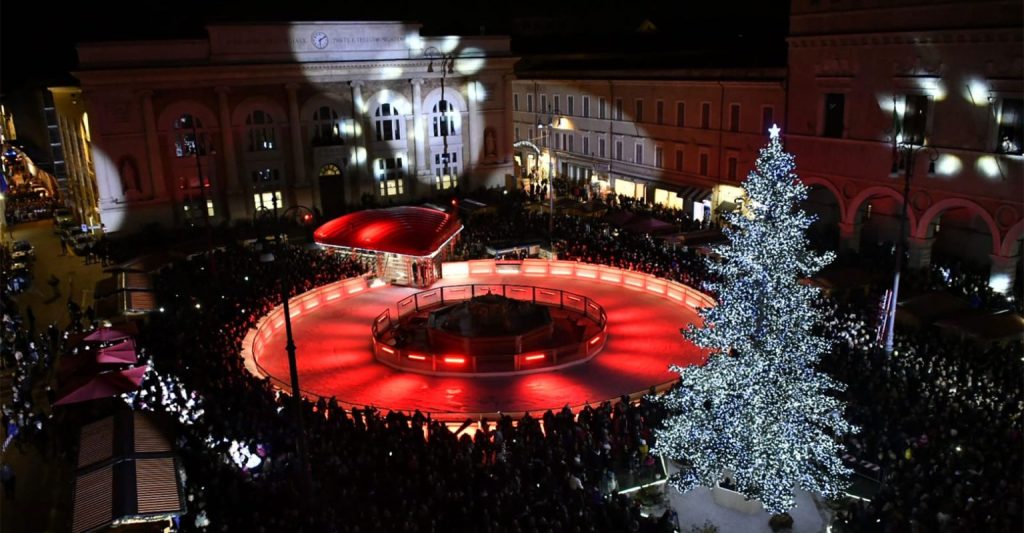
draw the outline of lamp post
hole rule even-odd
[[[549,233],[549,248],[553,253],[554,209],[554,200],[555,194],[553,156],[554,151],[549,142],[545,142],[545,147],[548,153],[548,168],[549,216],[548,235]],[[559,122],[557,115],[552,115],[550,108],[547,110],[548,120],[547,124],[543,123],[538,116],[537,128],[541,130],[547,129],[548,134],[545,135],[545,139],[551,139],[554,135],[553,131]]]
[[[206,194],[206,181],[203,175],[201,157],[207,151],[206,142],[200,143],[200,139],[196,125],[197,120],[194,115],[189,115],[190,119],[190,124],[193,137],[193,145],[192,149],[196,162],[197,176],[199,184],[202,211],[207,235],[207,247],[210,260],[211,271],[216,272],[216,263],[214,255],[212,229],[209,213],[209,201]],[[211,148],[209,151],[211,155],[217,153]],[[187,118],[183,116],[180,120],[184,123]]]
[[[892,289],[886,317],[886,332],[884,348],[887,355],[891,355],[894,348],[894,329],[903,257],[906,248],[905,235],[909,206],[910,183],[913,175],[916,156],[923,149],[928,150],[930,159],[933,163],[937,159],[938,154],[934,148],[919,144],[915,144],[912,137],[908,142],[894,142],[893,148],[894,168],[898,170],[898,162],[901,155],[904,161],[905,175],[899,231],[897,235]]]
[[[306,435],[304,427],[302,398],[297,369],[296,347],[294,342],[290,314],[289,298],[291,287],[287,271],[282,267],[279,274],[281,303],[283,309],[286,335],[286,350],[288,358],[296,437],[296,444],[300,474],[301,488],[305,496],[309,496],[312,489],[312,484]],[[272,212],[262,206],[255,216],[269,216],[273,218],[275,233],[275,247],[280,255],[283,245],[281,241],[282,221],[288,213],[294,210],[298,213],[302,210],[307,211],[302,216],[303,221],[313,222],[316,218],[311,209],[303,206],[296,205],[286,209],[279,216],[277,206],[277,195],[272,194]],[[260,261],[266,263],[274,262],[275,257],[272,252],[264,250],[260,256]],[[260,235],[261,241],[264,235]]]
[[[443,189],[446,181],[451,184],[450,173],[450,161],[451,157],[449,151],[448,136],[453,127],[454,122],[450,116],[451,106],[445,96],[447,74],[454,74],[454,66],[456,58],[452,53],[442,53],[435,47],[429,47],[424,52],[424,56],[430,59],[427,70],[428,74],[434,72],[434,61],[438,62],[441,70],[440,89],[440,101],[438,105],[440,116],[438,126],[441,134],[443,147],[441,156],[442,172],[439,178],[440,183],[435,184],[435,189]]]

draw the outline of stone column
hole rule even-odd
[[[244,189],[239,181],[238,168],[238,160],[235,148],[234,130],[232,123],[228,97],[229,87],[217,87],[215,90],[218,96],[218,115],[220,124],[222,151],[224,159],[228,193],[233,196],[243,193]]]
[[[855,252],[859,252],[860,235],[861,225],[859,222],[838,222],[839,234],[839,248],[842,250],[849,250]]]
[[[413,133],[415,141],[415,174],[420,175],[429,174],[429,165],[426,164],[425,155],[425,148],[424,144],[426,135],[424,123],[424,118],[422,115],[422,91],[423,79],[418,78],[410,80],[413,91],[413,96],[412,100],[414,123],[414,129]]]
[[[142,91],[143,115],[148,158],[148,166],[150,173],[150,182],[148,190],[142,191],[143,195],[150,197],[156,196],[158,188],[162,183],[167,199],[173,200],[174,194],[173,185],[167,182],[164,176],[162,160],[152,100],[153,91]]]
[[[990,256],[991,261],[989,287],[998,292],[1005,294],[1010,294],[1014,286],[1016,275],[1016,268],[1021,256],[1007,256],[992,254]]]
[[[353,111],[352,115],[354,120],[360,127],[356,128],[357,139],[355,144],[356,150],[354,156],[355,162],[354,166],[357,170],[357,179],[358,191],[352,191],[348,186],[346,191],[353,203],[359,203],[359,196],[365,192],[376,193],[367,182],[372,182],[372,171],[367,139],[368,133],[366,129],[372,127],[372,118],[366,110],[361,89],[364,84],[364,81],[354,80],[349,82],[352,92]],[[363,157],[362,165],[359,164],[359,157]],[[358,153],[361,147],[362,154]]]
[[[908,262],[909,269],[923,269],[929,267],[934,238],[930,237],[918,237],[910,236],[907,241],[907,245],[909,255]]]
[[[299,114],[299,109],[297,97],[297,92],[299,85],[294,83],[290,83],[285,86],[288,97],[288,107],[290,138],[292,150],[293,173],[294,175],[293,185],[303,187],[308,186],[308,177],[305,169],[302,139],[302,133]]]
[[[463,175],[468,176],[472,172],[476,174],[475,170],[481,163],[482,155],[480,147],[484,128],[478,109],[478,96],[477,81],[473,79],[468,82],[466,94],[467,112],[463,117],[463,129],[462,133],[464,150],[462,157],[466,159],[463,165]],[[467,184],[459,184],[465,189]]]

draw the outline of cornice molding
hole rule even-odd
[[[1003,43],[1020,43],[1024,39],[1024,35],[1019,28],[1002,28],[955,30],[910,31],[875,33],[823,35],[790,37],[786,40],[792,48],[811,48],[845,46],[921,45],[934,44],[980,44]]]

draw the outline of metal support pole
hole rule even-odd
[[[896,242],[896,252],[892,292],[887,315],[886,333],[884,349],[887,355],[892,355],[894,347],[894,329],[903,257],[905,246],[905,235],[907,218],[909,207],[910,184],[912,176],[915,157],[913,146],[904,147],[906,160],[905,165],[905,180],[899,230]]]

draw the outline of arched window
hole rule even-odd
[[[386,141],[401,140],[401,133],[400,116],[398,111],[391,103],[383,103],[376,109],[375,114],[376,137],[377,141]]]
[[[176,157],[190,157],[196,155],[206,155],[207,149],[209,145],[208,136],[203,130],[203,126],[202,122],[191,114],[185,113],[173,122],[175,153]]]
[[[313,113],[313,125],[311,139],[312,146],[326,146],[343,145],[344,143],[341,123],[338,118],[338,113],[332,108],[328,106],[321,106]]]
[[[333,164],[329,164],[322,166],[319,172],[319,176],[339,176],[342,174],[340,169],[337,165]]]
[[[272,117],[267,113],[261,110],[255,110],[246,117],[247,132],[249,145],[247,150],[251,152],[276,150],[276,140]]]
[[[458,135],[457,130],[457,126],[460,121],[458,112],[451,103],[445,100],[440,100],[433,108],[433,136],[438,137]]]

